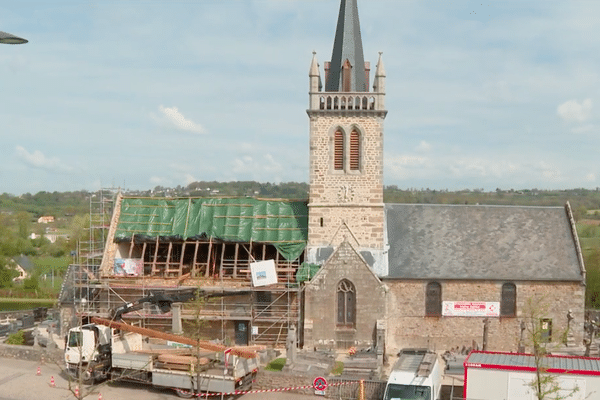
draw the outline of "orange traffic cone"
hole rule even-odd
[[[41,374],[41,369],[38,365],[37,370],[37,375],[40,376]]]
[[[51,387],[55,387],[55,383],[53,375],[52,377],[51,375],[50,384]]]

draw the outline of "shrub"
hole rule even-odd
[[[9,335],[5,342],[6,344],[15,345],[22,345],[25,343],[24,332],[21,330],[17,332]]]
[[[286,358],[279,358],[272,360],[265,368],[265,370],[270,371],[282,371],[282,370],[286,363]]]

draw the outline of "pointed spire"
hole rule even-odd
[[[317,60],[316,53],[317,52],[313,51],[313,56],[310,69],[309,74],[310,77],[315,76],[319,76],[319,69]]]
[[[382,52],[379,52],[379,57],[378,62],[376,68],[376,72],[375,76],[378,77],[386,77],[386,73],[384,67],[382,59]]]
[[[374,92],[385,93],[385,82],[386,74],[382,58],[382,52],[379,52],[379,57],[378,62],[376,68],[375,77],[373,83],[373,88]],[[383,99],[380,100],[383,101]]]
[[[326,91],[336,91],[367,92],[368,88],[359,22],[357,0],[341,0],[340,10],[331,61],[329,67],[326,79]],[[345,64],[346,70],[342,73]],[[350,69],[347,68],[349,62]],[[350,76],[345,75],[349,72]]]

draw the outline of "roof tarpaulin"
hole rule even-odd
[[[115,240],[130,239],[134,234],[153,238],[158,237],[169,237],[185,239],[208,237],[228,241],[269,243],[275,246],[282,256],[289,260],[295,260],[306,247],[308,215],[306,203],[297,201],[275,201],[246,198],[177,198],[173,199],[157,198],[123,198],[115,236]]]

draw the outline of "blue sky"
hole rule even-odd
[[[49,191],[93,190],[113,186],[129,189],[149,189],[159,185],[173,187],[201,180],[254,180],[262,182],[308,181],[308,73],[313,49],[321,65],[330,60],[340,0],[237,0],[39,1],[23,0],[16,2],[0,1],[0,29],[30,40],[26,45],[0,45],[0,191],[15,194]],[[461,189],[559,189],[600,186],[600,95],[600,1],[545,1],[358,0],[365,59],[374,65],[381,50],[387,75],[384,153],[384,183],[402,188]]]

